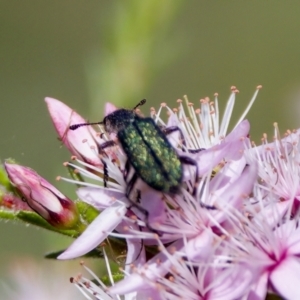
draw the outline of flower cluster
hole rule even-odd
[[[87,269],[95,280],[91,281],[81,276],[71,279],[88,298],[88,292],[97,299],[118,299],[123,294],[128,299],[265,299],[267,293],[277,294],[286,299],[298,299],[300,295],[298,287],[300,283],[300,234],[299,230],[300,178],[299,131],[287,132],[284,138],[280,138],[278,127],[275,123],[274,139],[270,144],[265,135],[260,146],[253,145],[249,139],[250,124],[244,118],[257,96],[259,86],[244,113],[229,134],[228,127],[238,90],[233,86],[221,123],[218,106],[218,94],[212,102],[207,98],[200,100],[200,108],[196,108],[185,98],[177,101],[178,107],[171,110],[164,102],[158,111],[151,109],[151,116],[160,130],[176,127],[166,137],[179,156],[187,157],[194,165],[183,163],[183,176],[178,193],[162,193],[152,188],[139,178],[134,185],[130,202],[126,191],[135,170],[126,166],[127,158],[117,139],[117,131],[109,134],[99,125],[99,133],[90,126],[83,126],[74,131],[68,130],[70,124],[82,124],[85,120],[70,108],[58,100],[45,98],[55,128],[60,138],[72,154],[72,162],[64,163],[74,174],[73,178],[60,178],[76,185],[79,199],[99,211],[93,218],[83,218],[79,208],[31,170],[11,163],[6,163],[5,167],[10,180],[31,208],[39,214],[53,226],[76,229],[79,236],[73,243],[58,259],[70,259],[86,255],[105,241],[126,241],[119,247],[123,250],[126,242],[126,254],[121,273],[115,274],[111,272],[106,247],[101,248],[107,264],[110,286]],[[105,114],[109,115],[117,109],[111,104],[105,106]],[[164,109],[169,116],[166,124],[161,116]],[[112,140],[116,142],[104,149],[100,146]],[[121,252],[115,244],[110,249],[117,254]],[[132,204],[133,199],[137,201],[136,205]]]

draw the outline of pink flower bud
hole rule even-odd
[[[79,159],[91,164],[92,165],[97,166],[101,165],[101,161],[98,155],[98,148],[95,139],[96,137],[99,141],[101,144],[101,139],[97,135],[96,131],[90,126],[84,126],[79,128],[75,131],[69,130],[69,126],[73,124],[78,124],[86,122],[82,117],[69,107],[60,101],[52,98],[45,98],[45,99],[52,121],[57,132],[60,138],[69,151]]]
[[[27,167],[14,164],[5,163],[4,165],[9,178],[12,183],[23,197],[30,207],[53,226],[62,229],[72,228],[78,223],[78,214],[76,206],[73,201],[67,198],[43,178],[38,175],[35,171]]]
[[[0,193],[0,206],[3,207],[4,207],[10,210],[17,211],[32,211],[32,210],[27,203],[21,200],[20,197],[17,196],[10,192],[6,193]]]

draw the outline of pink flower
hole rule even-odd
[[[223,120],[219,124],[218,98],[212,104],[207,97],[201,100],[201,110],[196,109],[187,101],[187,110],[183,108],[182,101],[178,101],[179,109],[174,112],[164,104],[157,113],[152,109],[152,116],[157,124],[163,128],[174,127],[179,129],[167,136],[179,156],[187,156],[197,164],[199,178],[195,179],[195,166],[183,164],[184,172],[180,190],[176,195],[155,191],[139,178],[136,183],[132,195],[138,190],[140,194],[138,205],[131,205],[125,194],[128,182],[124,179],[125,166],[127,159],[121,145],[105,149],[106,155],[98,154],[97,145],[107,141],[95,138],[96,134],[87,126],[71,132],[77,135],[79,130],[86,128],[84,135],[90,137],[93,153],[97,158],[93,160],[89,149],[83,148],[79,141],[66,128],[72,124],[84,123],[84,119],[70,120],[72,109],[58,117],[55,110],[49,109],[60,137],[65,137],[65,144],[77,158],[74,163],[69,163],[86,181],[63,179],[80,186],[77,191],[79,198],[98,209],[100,214],[58,259],[69,259],[84,255],[110,237],[125,239],[128,249],[124,279],[112,285],[109,289],[103,285],[99,290],[85,279],[77,278],[75,284],[102,299],[114,299],[115,295],[124,295],[129,299],[139,299],[143,297],[151,297],[155,299],[181,298],[192,299],[238,299],[256,293],[257,276],[265,272],[262,264],[252,265],[251,260],[253,255],[247,241],[249,234],[242,226],[255,220],[253,209],[257,209],[255,201],[262,193],[258,193],[257,178],[261,166],[250,152],[248,137],[251,124],[243,116],[228,135],[228,125],[233,108],[237,91],[234,87],[225,111]],[[166,125],[159,116],[164,108],[169,112],[169,121]],[[106,107],[106,114],[113,112],[116,108],[108,103]],[[149,245],[158,246],[159,250],[152,252],[149,259]],[[102,183],[106,171],[108,175],[107,187]],[[252,104],[258,92],[259,86],[251,100]],[[134,170],[130,170],[127,178],[133,176]],[[50,100],[51,105],[56,105],[55,100]],[[263,212],[265,202],[259,212]],[[202,148],[204,151],[193,151]]]
[[[270,212],[263,210],[254,217],[251,221],[244,219],[245,225],[242,231],[240,229],[239,240],[242,248],[247,256],[247,260],[252,263],[256,270],[256,276],[251,288],[251,295],[256,299],[265,299],[268,290],[281,296],[285,299],[298,299],[300,296],[299,288],[300,280],[300,262],[299,258],[300,254],[300,244],[299,217],[292,220],[288,220],[282,219],[275,227],[271,224],[273,219],[278,216],[278,212],[276,208],[277,204],[273,203],[273,212],[274,216],[269,220],[265,214]]]
[[[27,167],[14,164],[5,163],[5,168],[11,182],[16,188],[30,207],[53,226],[62,229],[73,228],[79,222],[77,209],[75,203],[62,194],[53,186],[40,176],[33,170]]]
[[[59,137],[71,153],[79,159],[92,165],[93,166],[97,166],[101,165],[101,161],[98,154],[98,147],[97,142],[101,142],[100,138],[92,127],[82,127],[75,131],[69,130],[69,126],[73,124],[85,123],[86,121],[78,114],[76,112],[60,101],[52,98],[45,98],[52,121],[57,132]]]

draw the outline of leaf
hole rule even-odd
[[[76,238],[79,234],[79,232],[73,229],[71,230],[64,230],[56,228],[52,226],[40,216],[37,213],[29,211],[19,211],[15,213],[16,220],[17,219],[18,219],[29,224],[37,226],[48,230],[62,234],[71,237]]]

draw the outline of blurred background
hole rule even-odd
[[[258,143],[262,133],[266,132],[272,140],[273,122],[278,121],[282,135],[286,129],[299,128],[300,70],[299,66],[300,48],[300,1],[233,1],[135,0],[119,1],[99,0],[79,1],[63,0],[41,1],[34,0],[20,1],[0,1],[0,160],[12,157],[21,163],[34,169],[69,196],[74,196],[74,191],[67,184],[55,182],[55,176],[67,174],[61,163],[69,159],[69,155],[57,139],[45,106],[44,97],[49,96],[62,100],[87,119],[96,121],[103,119],[103,106],[107,100],[121,107],[131,108],[143,98],[148,100],[142,112],[147,112],[151,106],[158,107],[161,102],[166,102],[173,108],[176,100],[186,94],[191,102],[197,104],[199,99],[208,96],[212,98],[215,92],[219,92],[219,100],[223,109],[230,94],[230,88],[233,84],[239,89],[233,122],[236,122],[259,84],[264,86],[248,116],[251,123],[251,138]],[[27,259],[40,263],[45,252],[58,250],[70,244],[71,240],[40,230],[2,221],[0,225],[0,299],[17,261]],[[55,262],[60,274],[67,268],[66,287],[69,287],[68,278],[81,268],[76,262]],[[50,268],[45,261],[45,269]]]

